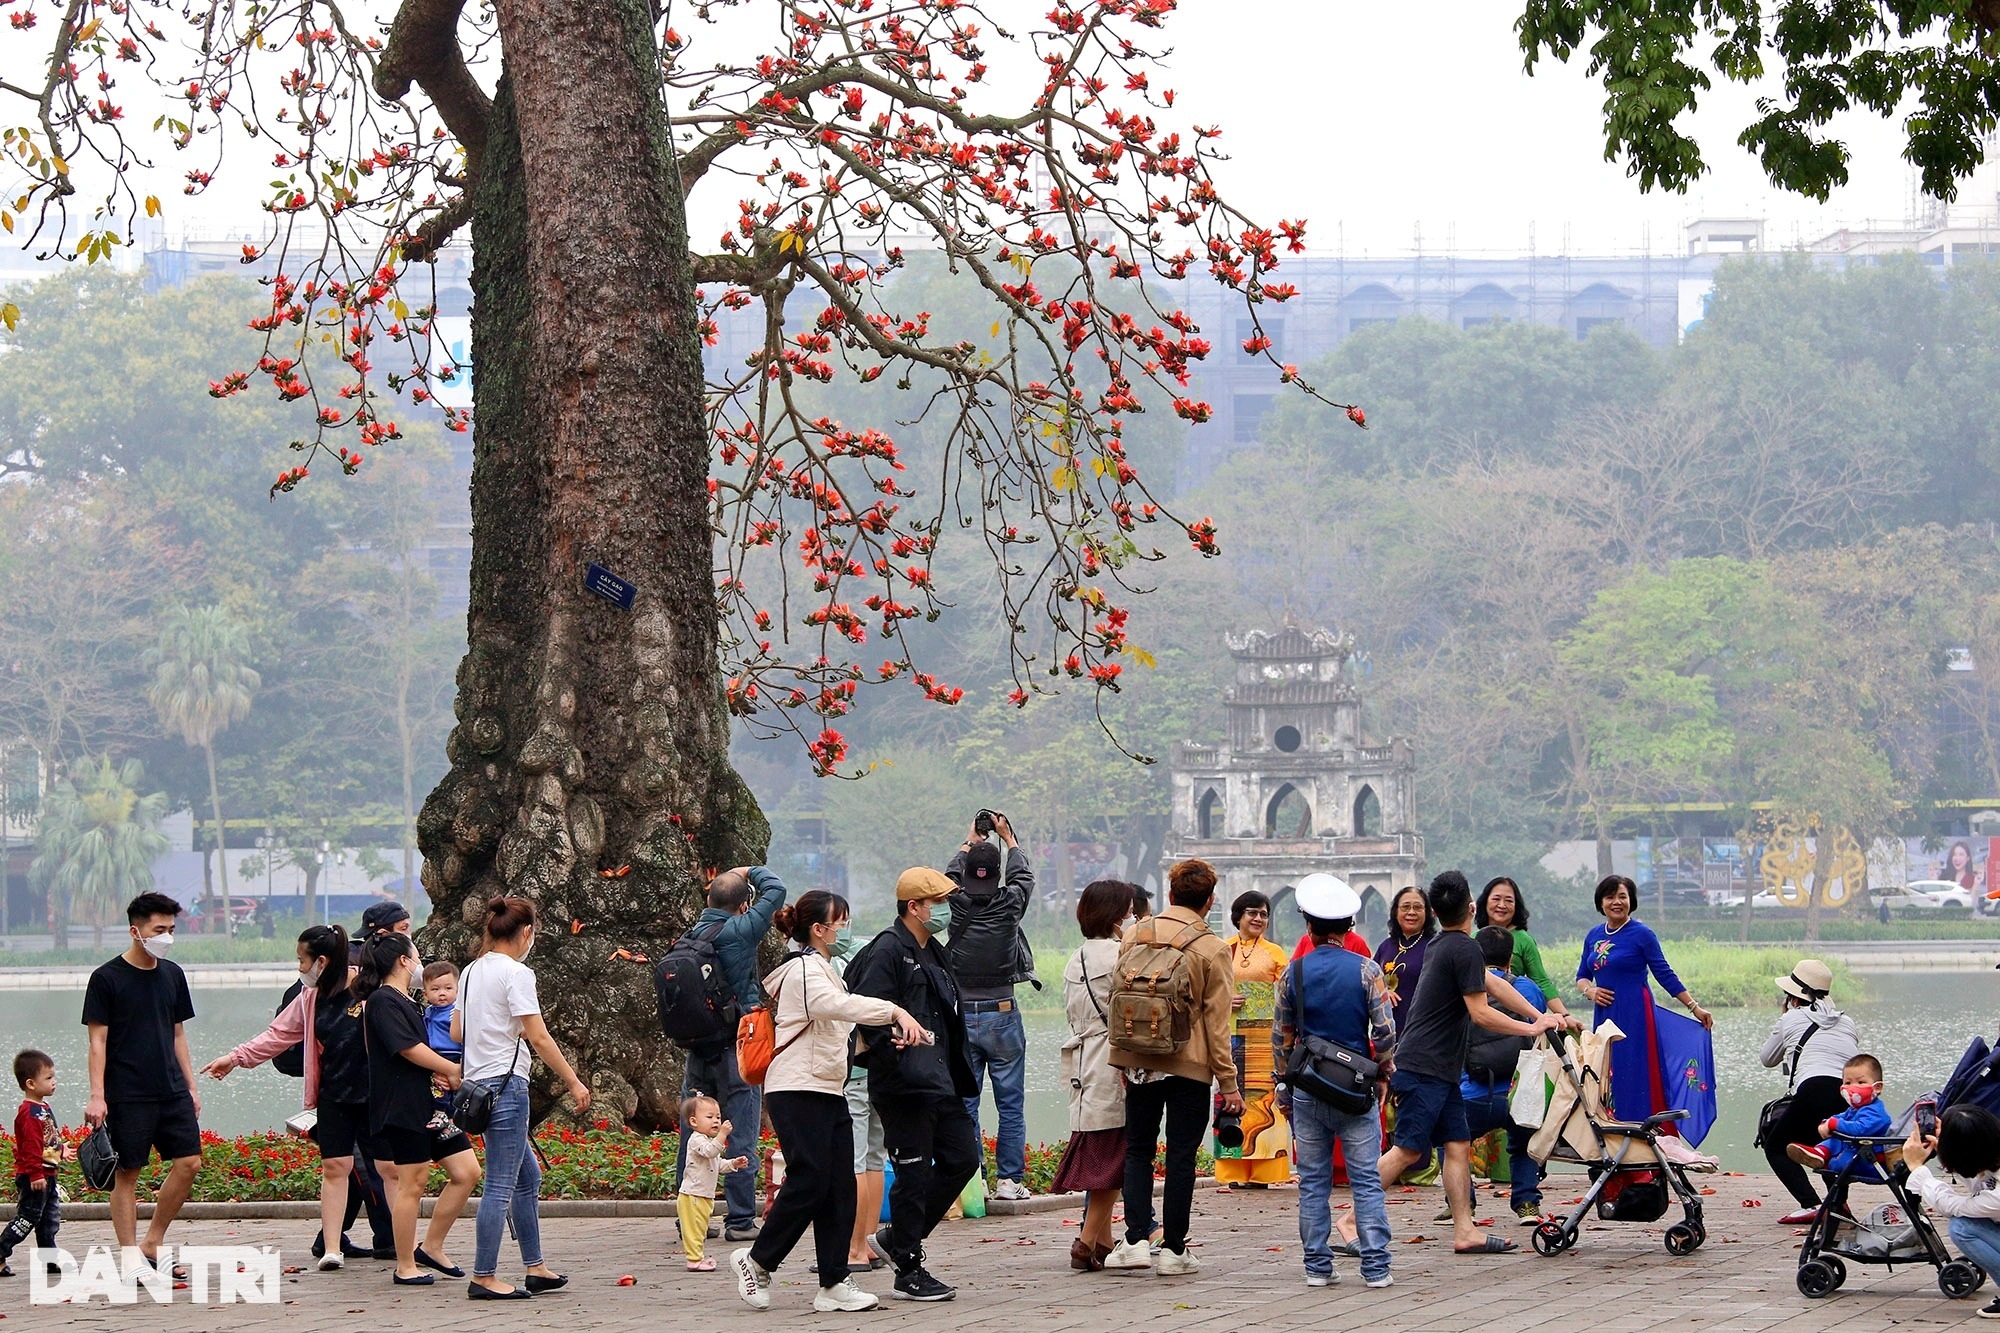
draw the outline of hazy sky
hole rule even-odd
[[[1262,219],[1306,217],[1313,251],[1383,254],[1423,249],[1525,253],[1531,240],[1541,254],[1680,250],[1682,225],[1694,216],[1766,216],[1772,244],[1783,245],[1870,220],[1898,224],[1911,208],[1911,173],[1901,159],[1898,127],[1864,116],[1850,120],[1854,183],[1824,207],[1772,191],[1734,138],[1753,113],[1754,91],[1727,86],[1712,94],[1692,122],[1714,169],[1688,196],[1642,195],[1621,165],[1603,161],[1598,88],[1578,66],[1545,65],[1532,80],[1524,74],[1512,30],[1520,0],[1182,0],[1164,35],[1176,48],[1159,86],[1175,87],[1183,123],[1222,124],[1232,161],[1219,170],[1228,196]],[[234,156],[205,198],[189,201],[179,191],[186,162],[160,151],[161,171],[145,187],[168,204],[168,231],[262,228],[256,208],[270,175],[267,148]],[[732,35],[767,44],[776,9],[763,0],[745,0],[724,30],[704,38],[703,54],[713,60]],[[725,182],[697,198],[694,234],[702,242],[733,221],[735,190]],[[988,0],[995,17],[1016,29],[1038,26],[1048,0]],[[988,47],[998,93],[1034,70],[995,38]],[[1962,196],[1991,210],[1995,172]],[[29,55],[27,42],[14,41],[0,62],[3,73]],[[673,0],[669,17],[691,31],[690,0]],[[389,13],[393,0],[362,0],[349,14]],[[133,86],[131,119],[150,118],[147,99]]]

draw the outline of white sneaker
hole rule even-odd
[[[1325,1274],[1306,1274],[1306,1285],[1310,1288],[1322,1288],[1339,1284],[1341,1280],[1340,1274],[1336,1270]]]
[[[317,1267],[319,1271],[337,1271],[343,1269],[343,1256],[336,1250],[325,1254],[317,1261]]]
[[[1386,1274],[1378,1278],[1366,1279],[1365,1287],[1372,1289],[1380,1289],[1387,1288],[1393,1285],[1393,1277]]]
[[[751,1258],[749,1248],[733,1251],[729,1259],[730,1267],[737,1280],[738,1293],[751,1308],[758,1310],[767,1310],[770,1305],[770,1274],[758,1266]]]
[[[1155,1260],[1154,1265],[1155,1271],[1161,1276],[1179,1276],[1196,1274],[1200,1269],[1200,1262],[1185,1250],[1179,1253],[1163,1248]]]
[[[997,1182],[990,1196],[994,1199],[1006,1201],[1024,1201],[1032,1197],[1022,1181],[1003,1178]]]
[[[1153,1261],[1148,1243],[1143,1240],[1139,1242],[1119,1241],[1105,1258],[1104,1267],[1108,1270],[1138,1270],[1153,1267]]]
[[[813,1309],[823,1313],[842,1312],[857,1312],[877,1308],[880,1302],[876,1296],[855,1286],[850,1278],[832,1286],[820,1288],[813,1301]]]

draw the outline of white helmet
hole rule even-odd
[[[1302,913],[1324,921],[1350,920],[1359,915],[1361,904],[1359,897],[1347,883],[1334,875],[1322,872],[1308,875],[1298,883],[1294,891],[1296,905]]]

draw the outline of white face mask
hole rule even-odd
[[[1129,916],[1120,923],[1118,934],[1121,939],[1133,929],[1137,922],[1136,916]]]
[[[316,961],[301,974],[302,983],[307,987],[315,986],[325,971],[326,961],[322,959]]]
[[[536,932],[530,926],[528,943],[521,956],[520,961],[524,964],[532,953],[536,940]]]
[[[141,947],[156,960],[166,959],[174,943],[174,935],[170,932],[164,934],[145,937],[140,940]]]

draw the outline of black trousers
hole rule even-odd
[[[4,1263],[11,1254],[31,1233],[39,1247],[51,1249],[56,1246],[60,1219],[60,1209],[55,1181],[50,1179],[39,1190],[32,1188],[32,1177],[17,1174],[15,1181],[17,1192],[17,1213],[0,1235],[0,1263]]]
[[[856,1184],[853,1168],[852,1126],[844,1095],[798,1091],[776,1091],[763,1094],[763,1103],[785,1158],[785,1176],[751,1250],[752,1261],[768,1272],[777,1270],[810,1226],[813,1231],[821,1287],[839,1285],[849,1275],[848,1248],[856,1213]]]
[[[921,1267],[923,1243],[983,1163],[983,1151],[976,1126],[961,1099],[947,1096],[919,1097],[897,1096],[871,1102],[882,1118],[886,1151],[895,1168],[889,1195],[891,1221],[887,1248],[899,1274]]]
[[[1773,1172],[1802,1207],[1815,1208],[1822,1202],[1809,1170],[1786,1155],[1786,1147],[1791,1143],[1816,1144],[1824,1137],[1817,1131],[1819,1123],[1846,1110],[1838,1076],[1823,1075],[1803,1080],[1794,1091],[1789,1110],[1765,1139],[1764,1151]]]
[[[1154,1222],[1153,1195],[1154,1161],[1164,1117],[1166,1146],[1163,1209],[1163,1247],[1178,1253],[1185,1252],[1189,1229],[1198,1149],[1209,1118],[1210,1085],[1171,1074],[1155,1081],[1127,1084],[1125,1092],[1127,1148],[1124,1189],[1127,1242],[1137,1243],[1148,1239]]]

